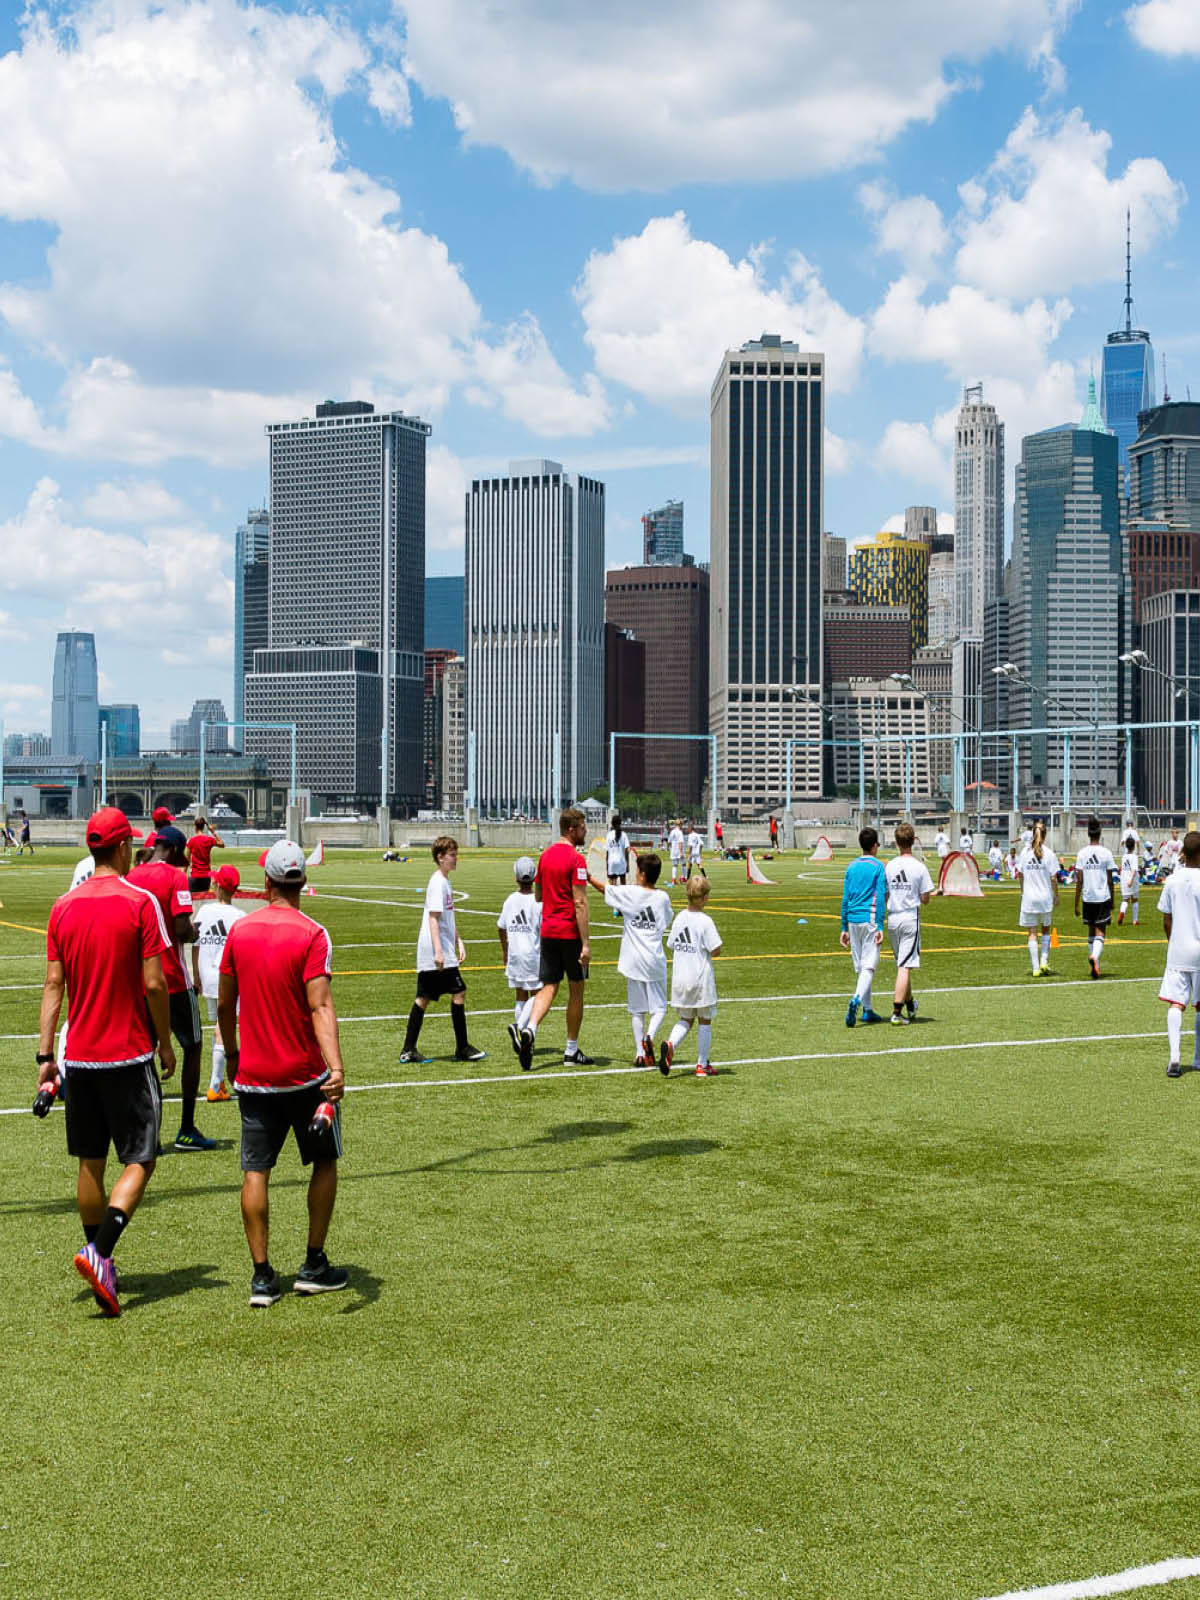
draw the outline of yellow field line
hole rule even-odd
[[[46,930],[41,928],[31,927],[24,925],[0,920],[0,927],[5,927],[40,935],[44,935]]]

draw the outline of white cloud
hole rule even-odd
[[[852,442],[826,428],[824,432],[824,468],[826,475],[839,476],[849,472],[856,454],[856,448]]]
[[[877,251],[899,257],[905,273],[923,277],[928,276],[949,242],[949,235],[940,209],[934,201],[922,194],[897,199],[883,183],[873,182],[861,186],[858,192],[860,202],[872,220],[875,229]]]
[[[754,249],[736,263],[718,245],[693,237],[683,212],[651,219],[639,234],[616,239],[609,250],[590,255],[575,291],[598,372],[655,402],[693,413],[706,409],[711,385],[725,351],[770,330],[827,355],[829,388],[843,391],[854,385],[862,352],[864,325],[829,296],[812,264],[799,254],[791,256],[778,280],[771,282],[765,273],[765,248]]]
[[[941,301],[926,303],[922,298],[924,286],[920,280],[906,276],[893,283],[871,319],[870,352],[892,361],[939,361],[952,377],[969,378],[982,372],[1033,376],[1044,367],[1047,350],[1071,314],[1070,302],[1062,299],[1050,307],[1040,298],[1020,309],[968,285],[955,284]]]
[[[987,6],[963,6],[956,0],[926,0],[918,7],[828,6],[813,0],[746,0],[737,8],[718,0],[660,0],[652,7],[626,0],[600,7],[577,0],[506,0],[397,0],[407,25],[406,69],[427,95],[447,98],[466,143],[500,146],[543,182],[566,176],[587,187],[660,189],[682,182],[763,181],[838,170],[871,157],[913,121],[930,121],[957,84],[946,63],[977,62],[993,51],[1013,49],[1044,65],[1071,0],[995,0]]]
[[[609,425],[610,410],[602,385],[593,373],[586,376],[580,388],[570,381],[555,358],[535,317],[528,313],[505,328],[497,344],[478,343],[474,356],[474,370],[487,389],[500,396],[504,414],[537,434],[548,437],[589,435]]]
[[[929,487],[938,499],[953,498],[953,478],[950,454],[953,443],[953,419],[956,409],[943,413],[931,424],[898,420],[889,423],[876,452],[876,465],[888,473]],[[948,437],[946,426],[947,416],[951,419]]]
[[[5,683],[0,694],[0,711],[9,723],[8,732],[49,731],[51,706],[46,684],[30,684],[9,681]],[[19,729],[13,726],[13,719],[18,719],[22,725]]]
[[[1175,227],[1186,193],[1158,158],[1134,158],[1119,176],[1109,178],[1107,168],[1112,141],[1108,132],[1091,128],[1078,108],[1058,117],[1043,117],[1027,108],[988,171],[959,189],[966,210],[955,268],[959,277],[992,293],[1018,297],[1059,292],[1072,286],[1117,278],[1123,270],[1125,211],[1131,209],[1134,244],[1139,254],[1150,254]]]
[[[0,609],[0,641],[17,642],[25,642],[29,636],[25,629],[18,623],[10,612]]]
[[[426,548],[438,550],[461,550],[465,542],[465,498],[468,475],[466,465],[449,449],[439,444],[427,447],[426,468]]]
[[[1200,10],[1194,0],[1146,0],[1127,9],[1124,17],[1135,39],[1146,49],[1172,57],[1200,54]]]
[[[183,503],[156,480],[128,478],[122,482],[103,481],[84,497],[81,508],[86,515],[102,522],[121,522],[139,524],[178,520],[187,514]]]

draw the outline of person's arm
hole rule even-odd
[[[316,1038],[330,1075],[322,1087],[325,1097],[334,1103],[344,1096],[344,1070],[341,1056],[337,1017],[332,998],[331,985],[328,976],[323,975],[307,980],[306,993]]]
[[[875,932],[875,941],[878,946],[882,944],[886,911],[886,874],[881,863],[877,874],[874,911],[876,925]]]
[[[231,1083],[235,1080],[239,1053],[237,1031],[238,1009],[238,985],[236,975],[222,970],[219,978],[218,1001],[218,1026],[226,1058],[227,1077]]]
[[[503,959],[507,965],[508,953],[508,939],[507,930],[502,927],[498,929],[499,940]]]
[[[173,920],[174,936],[177,943],[181,945],[196,942],[199,935],[190,912],[184,912],[175,914]]]
[[[165,1080],[174,1074],[176,1067],[176,1059],[170,1031],[169,1003],[167,986],[159,955],[154,955],[143,959],[143,981],[147,1004],[156,1036],[162,1076]]]
[[[575,916],[581,942],[580,959],[581,963],[587,963],[590,957],[589,934],[589,916],[585,885],[577,882],[573,886],[573,895]]]
[[[441,943],[438,913],[430,910],[427,914],[429,924],[430,934],[436,968],[441,969],[444,965],[444,954]]]
[[[215,847],[225,848],[225,843],[222,837],[218,834],[214,827],[211,832]]]
[[[38,1054],[53,1057],[55,1036],[65,990],[65,972],[61,960],[48,960],[41,1003]],[[57,1074],[57,1063],[52,1059],[38,1067],[38,1089],[54,1080]]]
[[[1081,897],[1082,889],[1082,873],[1077,871],[1075,877],[1074,915],[1078,918],[1080,914]]]
[[[193,979],[195,991],[200,996],[203,992],[198,963],[198,943],[194,943],[191,954]]]
[[[848,919],[849,879],[849,868],[844,875],[842,900],[841,905],[841,922],[840,943],[844,948],[849,948]]]

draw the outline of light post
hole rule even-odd
[[[952,708],[953,695],[920,690],[910,672],[890,673],[890,678],[908,690],[919,695],[927,702],[945,703],[949,717],[958,721],[965,733],[967,725],[963,716]],[[982,758],[981,751],[982,731],[980,727],[979,734],[980,751],[977,766],[978,779],[977,786],[977,831],[982,834]],[[979,705],[979,719],[981,724],[982,688],[981,683],[976,697]],[[955,786],[957,791],[959,758],[956,754],[955,769]],[[956,752],[961,748],[959,736],[955,736]]]
[[[1077,715],[1073,708],[1068,707],[1047,689],[1027,676],[1013,662],[991,668],[992,673],[1020,683],[1042,699],[1043,706],[1073,716]],[[1093,686],[1093,714],[1088,720],[1093,732],[1093,782],[1092,807],[1094,814],[1099,808],[1099,736],[1100,726],[1098,708],[1099,684]],[[1064,747],[1063,812],[1070,810],[1070,732],[1063,732]]]
[[[1124,663],[1165,681],[1174,689],[1174,700],[1184,700],[1185,723],[1188,729],[1189,761],[1187,790],[1188,796],[1187,810],[1192,811],[1200,809],[1200,724],[1192,720],[1191,697],[1197,692],[1190,687],[1197,675],[1177,676],[1166,671],[1152,662],[1146,652],[1139,648],[1121,654],[1118,659]],[[1129,758],[1127,744],[1127,807],[1130,799]]]

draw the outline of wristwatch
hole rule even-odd
[[[38,1052],[36,1056],[36,1064],[40,1066],[53,1063],[56,1059],[53,1053],[46,1054]]]

